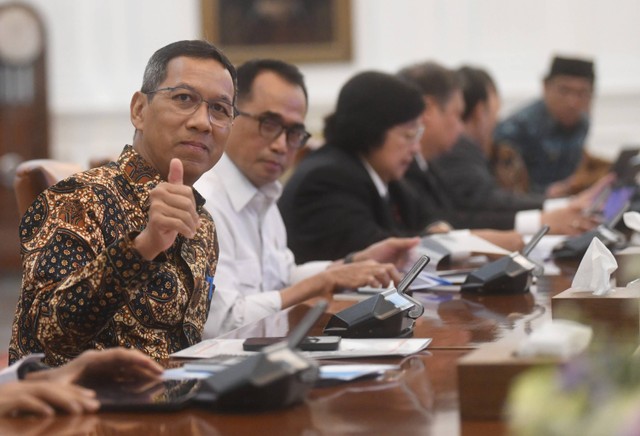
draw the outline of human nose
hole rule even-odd
[[[285,153],[288,151],[287,138],[286,130],[283,129],[278,136],[275,137],[271,143],[271,149],[277,152],[281,153]]]
[[[582,96],[578,93],[572,93],[568,99],[569,105],[575,108],[582,108],[584,105],[585,100],[583,96]]]
[[[410,150],[412,154],[416,154],[420,151],[421,143],[420,144],[421,137],[417,137],[413,140],[412,141],[410,146]]]
[[[461,118],[457,118],[455,122],[454,128],[453,130],[455,134],[456,138],[463,132],[464,125]]]
[[[203,100],[197,107],[193,114],[189,117],[187,122],[187,126],[191,128],[195,128],[201,131],[207,132],[212,130],[212,122],[209,110],[209,107],[207,102]]]

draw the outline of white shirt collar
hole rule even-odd
[[[388,186],[380,177],[370,164],[364,158],[360,158],[364,166],[375,186],[381,198],[386,198],[388,194]]]
[[[229,193],[229,197],[234,209],[238,212],[248,205],[256,195],[261,194],[272,203],[277,201],[282,191],[282,184],[278,181],[267,184],[258,189],[249,180],[238,168],[225,153],[224,153],[215,168],[225,189]]]
[[[421,170],[426,172],[427,171],[429,166],[428,163],[420,153],[416,153],[414,156],[416,162],[418,166]]]

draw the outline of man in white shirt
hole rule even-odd
[[[350,254],[342,262],[312,262],[298,266],[291,251],[287,247],[286,230],[276,203],[282,188],[278,179],[291,164],[298,149],[304,145],[309,136],[304,125],[307,108],[307,93],[302,75],[295,66],[276,60],[256,60],[245,63],[238,70],[238,114],[228,140],[225,153],[216,166],[201,177],[195,187],[207,199],[206,206],[212,215],[218,229],[220,255],[216,275],[216,286],[204,335],[209,338],[266,316],[315,296],[328,295],[341,288],[353,288],[364,285],[387,286],[391,280],[398,281],[400,277],[393,263],[400,265],[406,260],[407,251],[419,242],[418,238],[401,239],[391,238],[373,245],[362,251]]]

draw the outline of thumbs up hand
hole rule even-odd
[[[170,161],[170,166],[168,176],[168,182],[175,185],[183,185],[183,177],[184,171],[182,163],[179,159],[175,158]]]
[[[151,260],[171,246],[179,233],[188,238],[193,238],[200,225],[199,216],[196,210],[195,198],[191,187],[183,184],[183,165],[179,159],[173,158],[170,163],[168,178],[168,183],[161,183],[150,192],[150,206],[147,227],[134,239],[134,246],[145,259]]]

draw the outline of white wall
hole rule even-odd
[[[308,83],[311,104],[308,122],[311,131],[320,131],[323,116],[331,110],[340,86],[355,72],[365,69],[377,69],[390,72],[415,61],[433,59],[453,67],[468,62],[485,67],[495,76],[504,99],[503,114],[539,94],[541,78],[553,53],[582,55],[596,58],[598,79],[594,123],[589,142],[596,154],[613,157],[621,144],[640,141],[640,25],[640,1],[630,0],[353,0],[353,26],[354,56],[352,62],[300,65]],[[52,113],[52,157],[85,163],[90,156],[118,153],[123,144],[130,141],[133,130],[127,117],[130,95],[139,88],[145,63],[154,50],[174,40],[200,37],[200,0],[31,0],[25,2],[37,8],[45,19],[48,31],[50,108]]]

